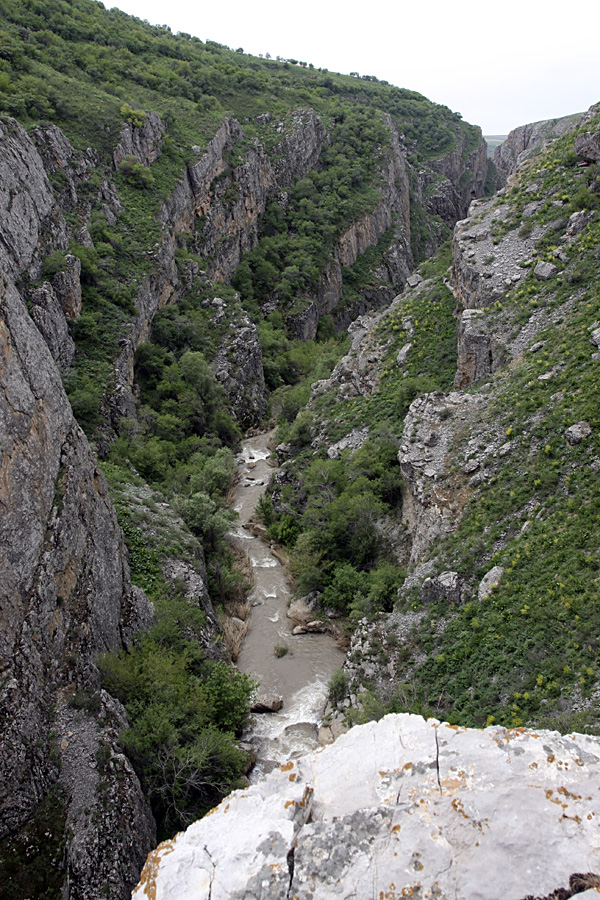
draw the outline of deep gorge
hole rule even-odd
[[[535,792],[556,791],[573,826],[573,870],[561,856],[529,883],[516,876],[510,897],[541,896],[598,867],[590,850],[596,809],[576,806],[586,790],[548,759],[566,760],[593,780],[598,716],[597,408],[599,183],[598,107],[559,126],[516,129],[490,167],[480,129],[412,90],[256,57],[156,27],[86,0],[45,3],[4,0],[0,76],[0,504],[0,716],[0,892],[13,900],[127,898],[156,843],[184,830],[241,785],[251,759],[239,742],[248,719],[257,659],[264,663],[263,690],[287,695],[281,713],[261,713],[252,727],[285,732],[258,751],[272,778],[230,799],[242,824],[244,797],[264,811],[245,836],[275,821],[273,855],[247,847],[258,868],[240,876],[239,896],[255,896],[269,866],[269,896],[328,896],[313,864],[361,835],[368,846],[384,848],[405,823],[389,811],[405,789],[396,770],[410,765],[451,809],[469,798],[470,782],[453,764],[452,734],[482,771],[501,744],[516,771],[522,759],[541,767]],[[255,555],[256,584],[249,586],[227,534],[244,547],[249,504],[257,503],[255,528],[287,561],[296,587],[287,584],[275,557]],[[294,746],[310,750],[326,696],[332,729],[351,728],[340,745],[284,768]],[[223,635],[223,612],[249,603],[255,615],[236,670]],[[437,861],[420,870],[411,856],[409,881],[381,891],[433,891]],[[264,577],[274,570],[308,633],[287,636],[286,609]],[[352,752],[374,769],[355,810],[341,795],[356,773]],[[352,864],[340,855],[329,873],[355,889]],[[347,637],[345,658],[322,631],[330,621]],[[294,700],[305,652],[317,675]],[[331,847],[318,828],[336,815]],[[390,748],[378,777],[376,744]],[[324,774],[329,765],[342,773],[329,790]],[[275,434],[267,451],[256,434],[268,428]],[[547,799],[539,822],[550,822],[554,800]],[[238,896],[225,876],[222,896]],[[401,759],[393,747],[414,740]]]

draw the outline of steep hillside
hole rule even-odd
[[[477,201],[455,230],[452,254],[427,264],[384,314],[359,321],[351,353],[339,363],[329,380],[314,387],[300,453],[297,424],[287,451],[292,453],[273,491],[273,507],[290,534],[296,526],[295,559],[300,584],[319,591],[326,607],[333,600],[357,619],[367,613],[354,634],[346,665],[331,686],[331,700],[352,722],[391,711],[425,712],[458,724],[598,728],[598,451],[597,369],[600,314],[599,275],[599,111],[594,106],[571,131],[519,169],[512,185],[490,201]],[[348,516],[352,494],[361,494],[360,511],[369,510],[361,543],[367,554],[340,556],[325,540],[342,511]],[[402,489],[392,504],[382,491],[395,470]],[[380,592],[383,575],[395,572],[386,592]],[[332,503],[324,508],[319,495],[329,489]],[[395,444],[396,470],[389,447]],[[409,568],[406,580],[397,565]]]
[[[434,251],[485,186],[486,158],[480,130],[418,94],[370,79],[340,76],[293,61],[256,59],[218,44],[157,28],[88,0],[3,0],[0,27],[0,200],[2,468],[2,769],[0,788],[0,885],[10,898],[126,898],[156,831],[166,837],[202,814],[234,786],[250,763],[237,744],[253,685],[233,668],[216,615],[242,610],[246,584],[225,535],[233,519],[225,500],[235,474],[233,451],[244,429],[266,421],[272,390],[292,419],[312,379],[327,377],[346,348],[344,330],[357,314],[385,305],[403,287],[417,262]],[[394,478],[383,493],[395,504],[398,486]]]
[[[498,147],[494,148],[493,161],[498,171],[502,183],[523,163],[530,157],[542,151],[548,144],[571,131],[577,124],[582,113],[577,113],[557,119],[545,120],[515,128]]]

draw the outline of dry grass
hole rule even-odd
[[[248,623],[236,617],[231,618],[225,613],[221,613],[218,617],[220,626],[223,633],[225,644],[231,654],[232,661],[236,662],[244,640],[248,630]]]
[[[348,651],[350,647],[351,641],[350,635],[342,623],[338,622],[329,622],[329,631],[333,636],[336,647],[344,652]]]

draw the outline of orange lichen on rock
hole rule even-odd
[[[140,876],[140,880],[138,885],[135,889],[132,896],[136,896],[141,889],[141,895],[151,900],[156,900],[157,887],[156,883],[162,859],[167,855],[173,852],[178,835],[171,839],[163,842],[153,851],[148,856]]]

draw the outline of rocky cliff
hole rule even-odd
[[[516,171],[519,166],[527,159],[543,150],[548,144],[572,130],[578,123],[582,113],[577,113],[562,118],[546,120],[517,127],[510,132],[505,141],[494,150],[493,160],[503,181]]]
[[[592,554],[576,559],[578,542],[596,532],[593,493],[598,460],[598,423],[592,399],[598,356],[598,304],[594,286],[598,265],[598,109],[594,106],[578,125],[519,170],[512,185],[490,200],[472,202],[468,217],[456,224],[451,256],[423,266],[386,311],[359,319],[350,330],[351,348],[327,380],[315,383],[309,408],[310,444],[316,458],[345,459],[345,472],[364,464],[364,444],[378,439],[383,425],[398,436],[397,457],[402,476],[402,502],[397,512],[377,523],[386,560],[408,566],[392,610],[373,616],[362,583],[350,601],[352,612],[369,611],[353,638],[333,705],[350,723],[386,711],[427,710],[452,716],[454,721],[483,725],[490,720],[527,726],[544,721],[565,728],[596,722],[598,689],[595,642],[582,644],[584,632],[592,637],[595,626],[582,625],[581,610],[572,616],[563,593],[555,593],[555,584],[569,585],[594,619],[595,596],[585,588],[584,565],[598,566]],[[288,458],[279,477],[288,480],[274,491],[275,505],[285,489],[289,515],[291,494],[303,510],[309,483],[301,466]],[[324,463],[320,476],[333,491],[335,471]]]
[[[357,727],[322,752],[287,763],[247,790],[233,793],[211,815],[160,846],[149,857],[132,897],[162,900],[173,897],[249,900],[256,897],[333,898],[369,897],[478,898],[482,900],[598,896],[597,821],[600,811],[597,787],[600,762],[600,739],[584,735],[491,728],[482,731],[452,727],[434,720],[402,714]]]
[[[412,245],[411,222],[419,208],[427,210],[427,236],[420,250],[422,256],[430,256],[444,239],[443,230],[428,218],[433,216],[450,228],[465,214],[473,198],[483,196],[486,167],[485,145],[482,141],[469,154],[464,136],[454,151],[424,164],[417,174],[407,160],[407,150],[388,116],[385,122],[391,133],[391,147],[381,171],[379,192],[381,198],[373,211],[355,223],[339,239],[332,259],[321,277],[317,294],[300,313],[293,315],[291,329],[302,339],[314,339],[320,317],[332,313],[337,329],[346,329],[358,316],[390,304],[398,291],[404,287],[415,264]],[[361,291],[361,300],[342,305],[343,287],[342,269],[352,267],[363,252],[375,246],[381,237],[393,227],[391,242],[372,273],[380,287]]]
[[[2,431],[1,547],[2,697],[3,742],[0,804],[2,836],[13,835],[32,818],[51,790],[60,790],[61,804],[52,827],[54,843],[59,844],[66,828],[72,836],[65,847],[65,867],[69,897],[96,898],[108,882],[114,896],[121,896],[133,881],[145,846],[152,842],[155,829],[131,765],[118,751],[117,732],[124,724],[124,713],[110,697],[99,693],[99,675],[94,659],[97,653],[127,645],[136,631],[147,625],[153,612],[144,594],[130,585],[127,554],[105,484],[83,433],[75,421],[52,358],[13,283],[0,288],[2,368],[0,400]],[[117,845],[106,837],[119,829],[124,839]]]
[[[176,233],[183,231],[196,234],[194,245],[200,256],[211,258],[209,273],[215,280],[230,281],[244,252],[253,248],[258,238],[261,217],[268,201],[274,194],[291,186],[316,165],[327,134],[319,116],[311,109],[298,109],[277,128],[286,134],[269,155],[258,141],[248,147],[242,126],[234,119],[226,119],[197,163],[188,167],[185,178],[162,210],[162,218]]]

